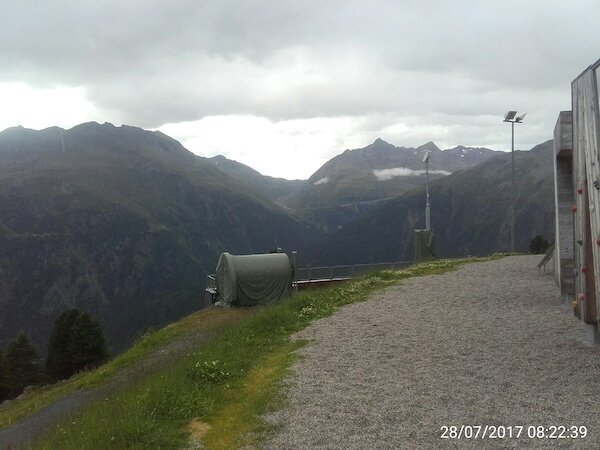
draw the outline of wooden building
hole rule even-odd
[[[588,68],[572,82],[572,111],[564,111],[559,114],[554,133],[555,159],[556,247],[556,277],[562,293],[571,304],[575,314],[589,326],[590,336],[598,343],[598,319],[600,295],[598,289],[600,285],[600,123],[599,90],[600,60]]]

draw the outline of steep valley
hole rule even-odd
[[[204,159],[192,154],[166,135],[133,127],[88,123],[66,130],[55,128],[36,131],[16,127],[0,133],[0,309],[0,347],[22,330],[29,334],[42,354],[53,322],[66,308],[79,307],[101,320],[113,351],[121,349],[146,329],[164,324],[200,307],[206,274],[212,272],[220,252],[244,253],[267,252],[278,246],[289,251],[318,240],[320,232],[306,223],[293,217],[251,187],[227,175]]]
[[[440,256],[481,255],[507,249],[510,155],[482,148],[457,147],[442,151],[431,142],[417,148],[396,147],[380,139],[363,149],[347,150],[329,161],[307,180],[288,180],[264,176],[251,168],[223,157],[203,158],[189,152],[179,142],[159,132],[91,122],[66,130],[55,127],[37,131],[17,127],[0,132],[0,309],[0,349],[21,330],[27,332],[43,355],[53,321],[67,308],[83,309],[103,323],[111,351],[117,352],[149,328],[162,325],[201,307],[206,274],[213,272],[220,252],[263,253],[278,247],[286,251],[299,250],[301,265],[362,263],[413,259],[413,229],[423,227],[424,182],[423,155],[431,152],[432,219]],[[526,152],[517,152],[517,211],[518,249],[525,249],[533,234],[541,233],[551,240],[553,233],[551,170],[551,141]]]

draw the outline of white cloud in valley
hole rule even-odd
[[[427,172],[424,170],[413,170],[408,168],[402,167],[397,167],[399,168],[381,169],[382,170],[375,169],[372,171],[377,180],[381,181],[385,181],[397,177],[418,176],[423,175]],[[445,170],[429,170],[429,174],[449,175],[452,173]]]
[[[319,185],[326,184],[330,181],[329,177],[325,177],[321,178],[315,182],[312,184],[316,186]]]

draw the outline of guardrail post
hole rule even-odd
[[[297,255],[297,251],[293,251],[291,252],[292,258],[293,278],[293,282],[294,292],[298,292],[298,276]]]

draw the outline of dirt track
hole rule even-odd
[[[564,306],[550,275],[539,275],[536,266],[540,256],[522,256],[466,266],[444,275],[413,278],[400,285],[377,293],[367,302],[347,306],[331,317],[318,321],[296,336],[314,342],[298,352],[303,356],[294,365],[287,408],[269,416],[268,420],[281,427],[265,447],[276,449],[330,448],[335,449],[475,447],[567,447],[600,448],[600,348],[585,343],[583,326]],[[442,439],[442,426],[512,426],[513,439]],[[528,437],[529,426],[587,426],[586,439],[542,439]]]

